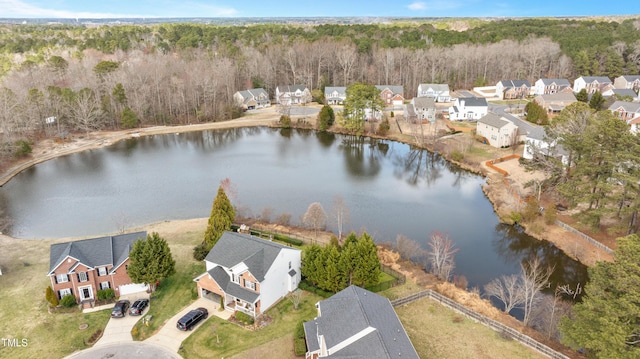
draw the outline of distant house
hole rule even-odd
[[[304,323],[304,329],[307,346],[306,359],[329,358],[364,358],[387,359],[395,358],[410,359],[419,359],[418,355],[406,332],[394,310],[389,299],[356,286],[350,286],[327,299],[320,301],[316,304],[318,315],[315,319]]]
[[[325,87],[324,98],[325,96],[325,103],[329,105],[341,105],[346,98],[346,87]]]
[[[276,87],[276,100],[277,104],[285,105],[289,105],[304,104],[311,102],[312,98],[310,90],[304,85],[285,85]]]
[[[477,121],[476,130],[476,135],[486,138],[490,145],[497,148],[509,147],[518,142],[518,127],[512,122],[503,117],[499,116],[495,114],[489,113]]]
[[[129,254],[135,241],[139,239],[146,239],[146,231],[126,234],[52,244],[50,248],[50,268],[47,274],[50,278],[52,288],[59,298],[72,294],[76,297],[77,301],[87,307],[93,306],[98,290],[112,288],[117,296],[146,291],[149,286],[142,284],[134,284],[129,277],[126,270],[130,261]]]
[[[533,94],[535,95],[552,94],[562,92],[566,90],[571,90],[571,84],[567,79],[541,78],[535,82],[533,90]]]
[[[416,97],[411,100],[411,102],[405,106],[409,109],[409,115],[414,117],[407,120],[424,121],[428,121],[432,123],[436,121],[436,107],[434,98],[428,97]]]
[[[455,98],[454,105],[449,108],[449,118],[451,121],[474,120],[478,120],[488,113],[488,104],[485,98],[469,97],[465,98]]]
[[[528,133],[524,141],[525,144],[522,158],[529,160],[533,160],[535,156],[542,156],[556,158],[560,160],[564,165],[568,164],[569,158],[567,151],[565,151],[563,147],[554,143],[549,143],[545,137],[545,132],[542,127],[539,127]]]
[[[255,89],[249,89],[242,91],[238,91],[232,96],[236,104],[246,110],[269,107],[271,104],[268,93],[262,88]]]
[[[617,89],[630,89],[636,92],[640,91],[640,75],[624,75],[618,77],[614,79],[614,87]]]
[[[199,297],[207,298],[217,303],[223,300],[227,311],[240,311],[255,317],[264,312],[289,293],[297,288],[301,278],[301,251],[247,234],[232,232],[224,232],[222,236],[214,246],[205,258],[206,272],[194,279],[197,283]]]
[[[634,90],[630,89],[618,89],[616,88],[612,89],[612,95],[616,95],[618,99],[626,97],[630,98],[633,102],[640,102],[640,95],[637,94]]]
[[[429,97],[433,98],[437,102],[451,102],[450,91],[448,84],[419,84],[417,91],[417,97]]]
[[[505,80],[501,81],[496,84],[496,96],[500,99],[520,99],[525,98],[529,96],[531,90],[531,86],[528,80]]]
[[[640,116],[640,103],[621,101],[615,101],[608,109],[614,113],[618,117],[626,122],[628,122]]]
[[[563,110],[567,106],[577,101],[577,100],[574,94],[569,92],[562,92],[560,93],[548,94],[536,96],[533,100],[537,103],[542,107],[549,113],[557,113]]]
[[[586,89],[588,94],[592,94],[597,91],[603,92],[606,85],[612,85],[612,81],[608,77],[604,76],[582,76],[574,81],[573,91],[576,93],[580,92],[582,89]]]
[[[387,85],[375,85],[380,91],[380,96],[384,102],[386,107],[391,107],[391,106],[399,108],[403,105],[404,101],[403,86]]]

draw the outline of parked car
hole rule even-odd
[[[124,317],[131,303],[127,300],[119,300],[115,305],[112,311],[111,316],[113,318],[115,318]]]
[[[131,306],[129,310],[129,315],[141,315],[145,309],[149,304],[149,299],[139,299],[134,302]]]
[[[195,325],[202,320],[208,318],[208,309],[201,307],[196,309],[192,310],[186,314],[180,319],[178,320],[177,325],[177,329],[185,331],[192,330]]]

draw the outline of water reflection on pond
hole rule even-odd
[[[520,261],[536,253],[555,266],[554,280],[567,283],[584,282],[585,269],[548,243],[535,240],[515,228],[501,225],[481,190],[484,179],[443,160],[440,156],[396,142],[310,131],[257,128],[242,128],[225,130],[143,137],[119,142],[107,148],[87,151],[42,163],[23,172],[0,190],[0,204],[15,222],[11,234],[26,238],[40,238],[96,235],[115,232],[124,220],[131,227],[164,220],[207,217],[219,181],[229,177],[239,191],[234,203],[249,214],[258,214],[265,208],[273,208],[275,216],[288,212],[296,223],[311,202],[320,202],[329,213],[335,195],[342,196],[351,213],[347,230],[367,230],[379,242],[394,242],[398,233],[424,244],[432,231],[447,232],[460,249],[456,257],[456,273],[467,277],[471,286],[481,286],[499,275],[519,272]]]

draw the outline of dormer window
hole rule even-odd
[[[232,272],[231,277],[232,282],[239,284],[240,282],[240,276],[239,276],[234,273],[233,274]]]

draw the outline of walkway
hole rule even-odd
[[[191,333],[191,331],[182,331],[176,328],[176,324],[179,319],[191,310],[199,307],[203,307],[207,309],[210,317],[214,315],[225,320],[229,319],[232,313],[224,310],[220,311],[218,310],[219,304],[205,298],[200,298],[169,319],[157,333],[144,341],[144,343],[157,345],[165,348],[174,353],[177,353],[180,348],[182,343]],[[204,321],[197,325],[201,325]]]

